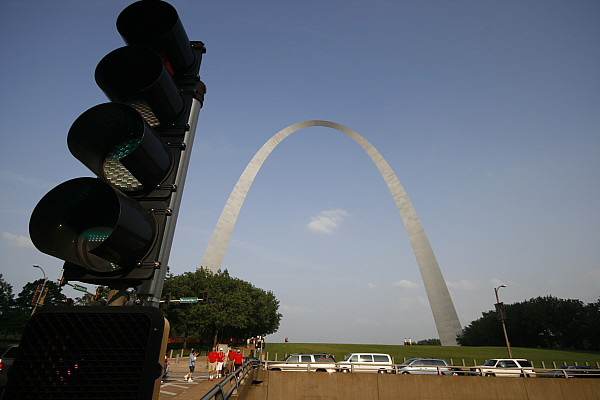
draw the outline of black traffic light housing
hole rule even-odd
[[[78,281],[117,288],[133,287],[149,281],[153,282],[149,295],[161,296],[162,284],[153,281],[164,279],[179,204],[199,110],[202,106],[205,88],[198,75],[204,49],[203,43],[189,40],[175,9],[167,2],[156,0],[143,0],[131,4],[122,11],[117,20],[117,28],[128,45],[112,51],[99,62],[95,74],[96,82],[111,101],[91,108],[78,117],[69,130],[67,142],[70,152],[95,174],[97,178],[76,178],[61,184],[44,196],[33,211],[30,221],[30,237],[40,251],[64,260],[64,278],[68,281]]]
[[[157,398],[163,370],[162,364],[168,337],[169,325],[158,308],[150,307],[44,307],[29,320],[25,328],[14,363],[9,372],[8,380],[3,399],[37,399],[56,400],[60,399],[137,400]]]

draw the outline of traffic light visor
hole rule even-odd
[[[151,48],[161,55],[168,69],[172,69],[173,74],[178,75],[188,72],[196,61],[187,35],[175,8],[165,1],[153,1],[143,0],[134,3],[125,8],[120,14],[117,20],[117,29],[128,45],[143,45]]]

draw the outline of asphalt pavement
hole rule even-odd
[[[197,400],[209,391],[223,379],[208,380],[207,359],[206,355],[197,357],[195,372],[193,375],[193,382],[186,382],[183,377],[189,372],[188,365],[188,357],[180,358],[177,364],[175,358],[169,360],[170,364],[170,371],[166,380],[161,384],[159,400]]]

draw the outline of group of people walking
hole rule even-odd
[[[208,354],[208,360],[209,380],[218,379],[232,372],[236,369],[241,367],[243,363],[244,357],[240,350],[229,348],[226,354],[222,348],[215,349]]]
[[[214,349],[208,353],[208,363],[209,381],[223,377],[227,374],[232,372],[243,365],[244,357],[240,350],[229,348],[227,354],[222,347]],[[184,381],[189,382],[193,382],[193,375],[198,354],[197,351],[192,350],[189,357],[189,373],[184,377]]]

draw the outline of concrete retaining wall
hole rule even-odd
[[[443,376],[356,374],[259,371],[245,400],[319,400],[323,399],[358,400],[412,399],[417,400],[433,399],[458,400],[555,400],[600,400],[600,379],[518,378]]]

